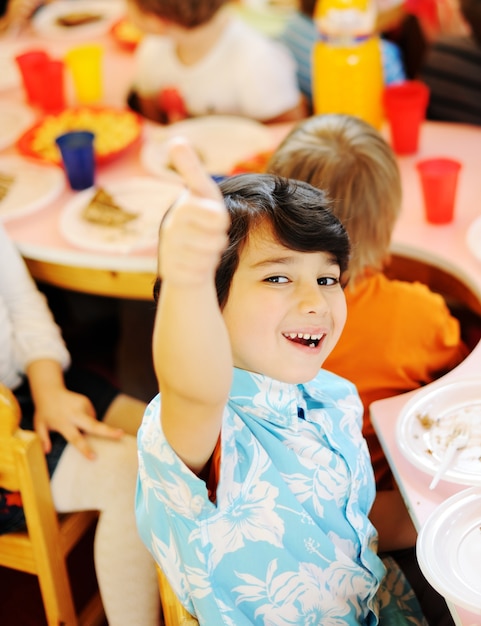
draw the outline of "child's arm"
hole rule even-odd
[[[153,351],[154,365],[162,397],[162,428],[171,446],[193,471],[199,472],[209,459],[219,436],[223,411],[231,385],[233,365],[228,334],[217,301],[214,278],[220,256],[227,243],[228,215],[218,188],[204,171],[193,148],[184,142],[176,142],[172,148],[170,156],[172,162],[183,177],[189,191],[179,199],[164,220],[160,233],[159,260],[159,274],[162,281],[153,337]]]

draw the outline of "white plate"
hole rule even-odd
[[[151,247],[157,243],[159,226],[163,215],[184,189],[181,185],[147,177],[137,177],[112,185],[103,186],[106,192],[111,194],[117,205],[127,211],[137,213],[137,218],[120,227],[103,226],[89,222],[82,218],[82,212],[96,192],[94,187],[80,192],[64,207],[60,222],[60,229],[67,240],[78,247],[91,250],[121,254],[137,249]]]
[[[469,248],[472,253],[477,259],[481,261],[481,216],[474,220],[468,229],[467,234],[467,244]]]
[[[407,459],[420,469],[431,475],[435,474],[444,454],[455,426],[462,422],[469,422],[471,426],[471,436],[467,447],[457,451],[450,467],[443,476],[443,480],[459,484],[474,485],[481,485],[481,378],[468,378],[445,383],[433,384],[418,392],[404,406],[397,420],[397,439],[399,447]]]
[[[417,540],[417,557],[421,568],[426,578],[439,593],[455,604],[477,614],[481,614],[481,488],[468,488],[449,498],[436,508],[422,527]]]
[[[116,0],[57,0],[44,5],[35,14],[32,20],[33,27],[37,34],[49,39],[64,40],[73,40],[94,38],[108,33],[114,22],[125,14],[125,4]],[[99,20],[76,26],[63,26],[57,23],[58,18],[70,15],[76,13],[87,13],[101,16]]]
[[[144,142],[141,152],[141,161],[146,170],[155,175],[165,179],[178,180],[179,176],[168,167],[168,139],[174,136],[181,136],[187,138],[198,152],[207,171],[212,175],[227,175],[238,162],[272,147],[272,140],[271,135],[267,127],[256,121],[241,117],[233,116],[214,115],[189,119],[157,130]]]
[[[60,167],[29,162],[19,157],[0,157],[0,172],[14,176],[14,181],[7,193],[0,202],[0,219],[4,221],[26,215],[42,208],[55,200],[65,187],[65,176],[63,171]]]
[[[0,104],[0,150],[1,150],[11,145],[32,125],[35,120],[35,114],[28,108],[18,104]]]

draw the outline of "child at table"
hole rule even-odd
[[[268,172],[301,180],[328,191],[333,203],[333,210],[345,225],[354,245],[348,272],[349,281],[345,291],[348,311],[347,321],[342,336],[324,363],[325,368],[355,383],[364,406],[363,434],[367,441],[374,469],[378,491],[393,499],[390,518],[408,521],[408,514],[394,483],[390,469],[369,417],[369,406],[373,401],[411,391],[431,382],[457,365],[466,357],[468,351],[461,338],[459,322],[450,312],[443,298],[418,282],[406,282],[389,278],[383,271],[389,259],[392,232],[401,209],[401,180],[396,158],[391,148],[376,129],[356,117],[334,114],[314,116],[298,124],[276,150],[267,166]],[[439,595],[424,612],[438,626],[443,623],[437,611],[446,605]],[[398,561],[409,556],[397,553]],[[397,523],[392,525],[392,530],[397,533]]]
[[[245,23],[229,9],[227,0],[127,0],[130,20],[147,34],[136,50],[137,68],[132,92],[129,97],[130,104],[148,118],[162,122],[176,121],[184,117],[212,114],[227,114],[243,116],[265,122],[297,120],[305,116],[306,109],[297,84],[295,63],[288,50],[281,43],[271,40]]]
[[[0,381],[14,392],[22,409],[21,428],[37,431],[45,450],[55,508],[60,512],[98,510],[100,514],[95,535],[95,568],[101,595],[109,626],[158,626],[160,613],[158,588],[154,563],[137,534],[134,511],[134,499],[137,471],[137,452],[135,436],[145,407],[144,403],[120,393],[111,383],[90,372],[70,367],[70,356],[43,296],[37,288],[17,250],[0,223]],[[0,534],[23,527],[25,519],[16,495],[0,489]]]
[[[139,432],[139,478],[136,515],[141,535],[184,605],[203,625],[222,624],[376,624],[379,611],[389,624],[421,624],[412,613],[414,596],[403,593],[401,609],[385,587],[378,592],[386,570],[376,553],[377,534],[368,517],[374,494],[374,484],[367,449],[360,432],[362,408],[353,384],[319,368],[341,334],[346,315],[343,287],[349,254],[349,238],[341,223],[330,211],[323,193],[308,184],[267,175],[245,174],[222,181],[219,189],[203,171],[193,149],[179,141],[171,153],[172,162],[184,177],[188,189],[166,216],[160,229],[158,303],[153,341],[154,363],[161,393],[149,405]],[[398,590],[406,591],[398,578]]]

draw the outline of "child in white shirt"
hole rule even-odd
[[[269,39],[245,23],[228,9],[226,0],[218,0],[200,3],[189,0],[128,0],[129,19],[146,33],[136,52],[137,69],[133,87],[133,106],[148,118],[162,122],[168,122],[181,117],[215,114],[226,114],[244,116],[264,122],[294,121],[306,116],[306,109],[297,83],[295,62],[284,45]],[[178,93],[176,111],[162,110],[160,105],[163,89]]]

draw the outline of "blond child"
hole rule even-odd
[[[131,105],[147,117],[156,121],[167,122],[174,118],[212,114],[227,114],[244,116],[264,122],[295,120],[305,117],[306,109],[297,85],[295,64],[288,51],[283,45],[268,38],[245,23],[229,9],[227,0],[128,0],[129,19],[146,33],[136,52],[137,68],[132,92],[129,98]]]

